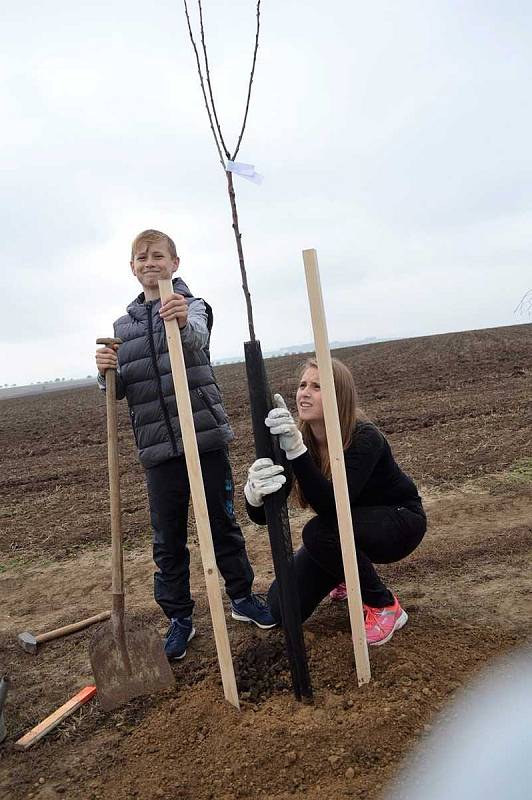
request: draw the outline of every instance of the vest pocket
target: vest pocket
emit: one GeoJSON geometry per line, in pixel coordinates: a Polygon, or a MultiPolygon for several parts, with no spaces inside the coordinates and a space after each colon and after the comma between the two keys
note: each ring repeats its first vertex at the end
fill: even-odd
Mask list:
{"type": "Polygon", "coordinates": [[[138,449],[138,436],[136,427],[136,423],[135,414],[133,409],[131,409],[129,413],[130,413],[130,417],[134,436],[136,446],[137,446],[138,449]]]}
{"type": "Polygon", "coordinates": [[[218,427],[219,422],[215,412],[214,407],[211,401],[206,392],[202,391],[199,387],[196,391],[200,399],[205,407],[210,413],[214,420],[218,427]]]}

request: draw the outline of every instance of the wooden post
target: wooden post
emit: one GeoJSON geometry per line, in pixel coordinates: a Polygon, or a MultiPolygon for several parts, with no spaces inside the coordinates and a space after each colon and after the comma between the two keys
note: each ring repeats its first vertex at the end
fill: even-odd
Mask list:
{"type": "MultiPolygon", "coordinates": [[[[180,333],[177,320],[165,321],[165,326],[178,412],[189,480],[208,598],[225,698],[238,709],[240,708],[238,694],[217,570],[196,438],[180,333]]],[[[159,280],[159,286],[162,304],[173,294],[172,280],[159,280]]]]}
{"type": "Polygon", "coordinates": [[[303,250],[303,256],[315,343],[315,349],[319,373],[326,431],[337,514],[345,578],[357,676],[359,686],[369,682],[371,676],[362,605],[354,541],[352,518],[348,491],[342,442],[325,315],[319,273],[316,249],[303,250]]]}

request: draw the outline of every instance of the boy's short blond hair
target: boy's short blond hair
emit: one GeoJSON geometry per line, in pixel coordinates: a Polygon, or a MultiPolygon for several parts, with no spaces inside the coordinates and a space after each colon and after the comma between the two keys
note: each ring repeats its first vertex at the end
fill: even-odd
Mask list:
{"type": "Polygon", "coordinates": [[[177,258],[177,250],[174,242],[166,233],[153,229],[148,229],[137,235],[133,241],[131,249],[131,261],[133,261],[138,247],[141,244],[152,244],[158,241],[164,241],[168,248],[170,254],[172,258],[177,258]]]}

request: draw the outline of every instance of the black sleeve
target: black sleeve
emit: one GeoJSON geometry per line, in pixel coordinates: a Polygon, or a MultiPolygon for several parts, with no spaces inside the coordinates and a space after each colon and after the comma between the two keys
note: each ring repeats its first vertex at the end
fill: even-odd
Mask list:
{"type": "MultiPolygon", "coordinates": [[[[352,443],[344,454],[348,488],[351,505],[355,503],[380,458],[384,445],[384,436],[372,425],[368,425],[357,431],[352,443]]],[[[323,476],[310,455],[308,451],[301,456],[291,461],[292,468],[307,501],[317,514],[330,516],[337,514],[332,481],[323,476]]]]}
{"type": "Polygon", "coordinates": [[[246,510],[251,521],[259,525],[266,525],[266,517],[265,512],[264,505],[257,507],[253,506],[248,503],[247,499],[245,499],[246,510]]]}

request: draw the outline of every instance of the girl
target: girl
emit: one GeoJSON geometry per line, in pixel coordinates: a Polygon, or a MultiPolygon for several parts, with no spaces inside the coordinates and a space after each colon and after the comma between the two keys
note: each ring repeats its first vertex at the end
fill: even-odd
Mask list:
{"type": "MultiPolygon", "coordinates": [[[[364,608],[366,636],[370,645],[384,645],[409,619],[397,598],[385,585],[375,570],[374,563],[391,563],[403,559],[419,545],[426,530],[426,518],[416,486],[397,464],[385,437],[357,406],[356,390],[352,374],[342,362],[332,358],[333,371],[355,537],[359,577],[364,608]]],[[[305,526],[302,533],[303,544],[294,556],[302,619],[307,619],[319,604],[344,578],[338,529],[317,362],[311,358],[304,366],[296,396],[299,426],[294,420],[280,395],[275,396],[276,407],[270,411],[265,422],[272,434],[279,436],[279,443],[293,469],[297,499],[303,508],[310,506],[316,515],[305,526]]],[[[245,490],[248,513],[253,521],[264,525],[263,497],[281,488],[286,482],[282,467],[266,459],[259,459],[250,467],[245,490]]],[[[275,581],[269,589],[268,601],[273,617],[280,622],[278,588],[275,581]]]]}

